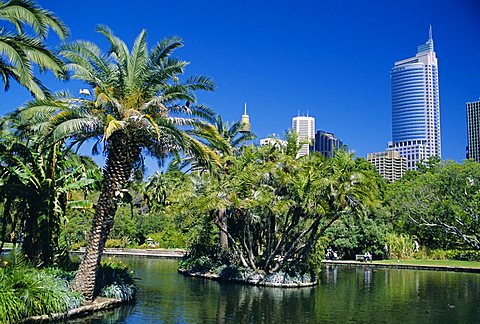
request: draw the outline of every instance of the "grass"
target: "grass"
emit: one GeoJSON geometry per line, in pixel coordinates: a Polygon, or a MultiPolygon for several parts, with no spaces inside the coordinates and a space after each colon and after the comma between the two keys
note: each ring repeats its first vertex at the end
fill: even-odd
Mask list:
{"type": "Polygon", "coordinates": [[[410,260],[387,260],[373,261],[376,263],[385,264],[408,265],[440,266],[459,267],[480,268],[480,262],[476,261],[470,261],[448,260],[419,260],[414,259],[410,260]]]}

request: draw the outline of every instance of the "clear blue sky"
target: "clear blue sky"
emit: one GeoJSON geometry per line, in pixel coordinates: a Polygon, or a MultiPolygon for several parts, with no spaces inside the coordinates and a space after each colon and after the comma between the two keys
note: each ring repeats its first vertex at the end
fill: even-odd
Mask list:
{"type": "MultiPolygon", "coordinates": [[[[142,1],[84,0],[80,1],[40,0],[38,4],[55,12],[71,29],[71,39],[93,40],[107,49],[104,41],[95,31],[96,24],[106,24],[130,46],[140,29],[147,28],[149,44],[153,45],[167,35],[178,35],[184,39],[185,46],[176,52],[176,56],[191,62],[186,74],[204,74],[214,79],[217,88],[215,92],[199,96],[202,102],[210,106],[226,120],[239,120],[243,110],[243,102],[247,103],[253,130],[261,138],[273,133],[281,133],[291,126],[291,118],[301,112],[316,117],[316,128],[333,132],[360,156],[385,149],[387,141],[391,140],[390,70],[395,61],[415,55],[417,47],[428,39],[428,26],[432,23],[435,48],[439,63],[442,144],[443,158],[462,161],[465,155],[466,137],[466,102],[480,99],[480,2],[475,0],[397,1],[207,1],[142,1]]],[[[29,93],[15,85],[10,92],[1,93],[0,112],[5,113],[13,110],[29,98],[29,93]]],[[[82,85],[76,83],[51,82],[51,76],[40,76],[53,89],[69,88],[75,94],[82,85]]],[[[49,43],[58,45],[58,40],[52,35],[49,43]]]]}

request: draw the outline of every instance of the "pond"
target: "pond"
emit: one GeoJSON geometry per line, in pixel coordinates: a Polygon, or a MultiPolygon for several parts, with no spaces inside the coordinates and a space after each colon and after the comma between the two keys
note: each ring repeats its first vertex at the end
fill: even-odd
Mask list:
{"type": "Polygon", "coordinates": [[[178,264],[176,260],[124,257],[123,261],[135,270],[139,288],[138,299],[135,305],[128,305],[86,318],[71,320],[72,323],[235,323],[323,323],[388,322],[421,323],[478,323],[480,316],[480,275],[467,273],[372,268],[371,266],[354,267],[327,265],[323,269],[318,287],[289,289],[247,286],[186,277],[177,274],[178,264]]]}

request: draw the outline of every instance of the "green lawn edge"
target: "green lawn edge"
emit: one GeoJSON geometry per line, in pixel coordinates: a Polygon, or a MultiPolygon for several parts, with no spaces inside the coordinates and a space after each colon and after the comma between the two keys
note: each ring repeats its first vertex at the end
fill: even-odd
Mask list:
{"type": "Polygon", "coordinates": [[[401,265],[405,265],[434,266],[456,267],[475,268],[480,268],[480,261],[471,261],[449,260],[419,260],[416,259],[412,260],[384,260],[375,261],[373,262],[380,264],[401,265]]]}

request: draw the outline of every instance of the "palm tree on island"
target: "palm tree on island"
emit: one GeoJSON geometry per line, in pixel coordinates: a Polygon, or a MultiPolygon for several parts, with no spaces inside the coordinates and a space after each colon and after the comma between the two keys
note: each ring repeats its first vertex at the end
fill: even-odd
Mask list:
{"type": "Polygon", "coordinates": [[[188,62],[171,57],[172,52],[183,45],[179,37],[166,38],[148,51],[145,29],[138,35],[131,50],[107,26],[99,26],[96,30],[106,37],[111,47],[107,53],[103,53],[95,44],[87,41],[76,41],[63,46],[60,53],[66,60],[66,66],[71,73],[72,78],[84,81],[93,91],[83,91],[86,95],[81,98],[75,98],[65,93],[56,94],[55,100],[38,100],[27,105],[19,114],[30,117],[30,124],[56,140],[70,140],[72,145],[80,145],[93,139],[93,153],[98,152],[102,145],[106,158],[103,174],[103,182],[96,208],[85,254],[72,286],[84,295],[87,300],[93,300],[95,293],[95,281],[106,240],[113,223],[116,210],[133,171],[143,166],[142,152],[161,159],[175,152],[182,152],[193,156],[204,164],[218,160],[214,152],[202,143],[198,136],[200,129],[213,127],[207,122],[214,120],[214,114],[209,108],[196,103],[195,92],[199,90],[212,91],[214,86],[210,79],[203,76],[191,77],[182,82],[180,79],[188,62]]]}

